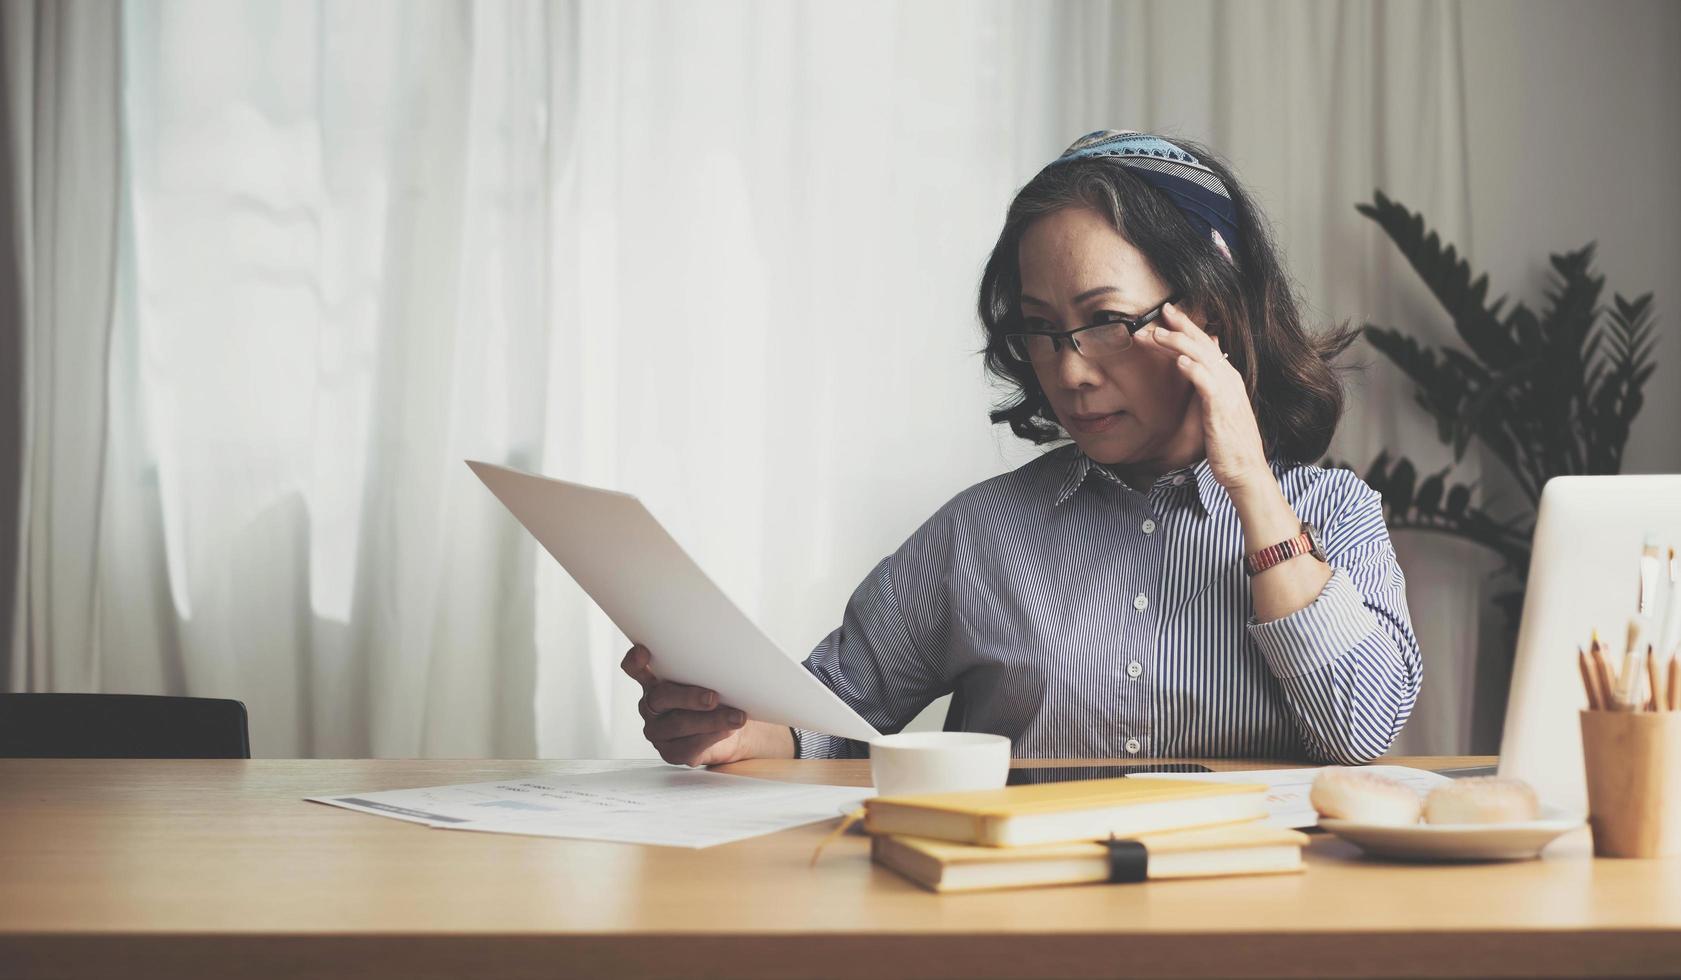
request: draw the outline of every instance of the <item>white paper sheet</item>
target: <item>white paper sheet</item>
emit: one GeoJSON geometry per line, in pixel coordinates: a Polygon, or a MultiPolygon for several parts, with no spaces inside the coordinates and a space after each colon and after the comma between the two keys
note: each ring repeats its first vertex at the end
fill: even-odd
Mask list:
{"type": "Polygon", "coordinates": [[[595,601],[625,635],[653,652],[655,672],[665,679],[715,690],[723,703],[742,709],[751,718],[863,741],[879,737],[875,728],[800,664],[775,645],[706,574],[634,496],[532,475],[483,462],[467,461],[471,469],[595,601]]]}
{"type": "MultiPolygon", "coordinates": [[[[1232,783],[1262,783],[1269,787],[1266,800],[1268,813],[1267,824],[1286,828],[1303,828],[1317,826],[1318,816],[1309,799],[1312,781],[1324,767],[1313,768],[1196,773],[1157,773],[1141,774],[1136,778],[1167,779],[1232,783]]],[[[1451,778],[1424,770],[1400,766],[1376,765],[1361,769],[1394,779],[1425,793],[1438,786],[1453,782],[1451,778]]]]}
{"type": "MultiPolygon", "coordinates": [[[[500,788],[523,780],[498,781],[306,798],[312,802],[319,802],[380,816],[432,826],[481,820],[486,813],[506,804],[494,802],[509,799],[509,794],[500,788]]],[[[670,768],[658,760],[638,761],[612,760],[589,762],[568,761],[543,763],[547,771],[536,780],[563,783],[575,777],[605,772],[627,772],[639,768],[670,768]]]]}
{"type": "Polygon", "coordinates": [[[590,773],[311,798],[311,801],[438,828],[695,848],[709,847],[837,817],[844,810],[856,807],[875,791],[865,787],[840,787],[765,780],[669,766],[655,766],[590,773]]]}

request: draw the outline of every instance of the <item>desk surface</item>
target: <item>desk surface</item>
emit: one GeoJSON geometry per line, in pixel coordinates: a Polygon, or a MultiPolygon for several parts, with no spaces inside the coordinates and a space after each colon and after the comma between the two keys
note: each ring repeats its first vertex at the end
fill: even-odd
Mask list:
{"type": "MultiPolygon", "coordinates": [[[[568,770],[568,763],[535,761],[281,760],[224,761],[0,760],[0,974],[8,976],[219,975],[236,962],[247,975],[438,976],[941,976],[958,977],[1174,975],[1526,975],[1674,973],[1681,965],[1681,861],[1593,860],[1586,829],[1561,838],[1538,861],[1479,865],[1404,865],[1368,860],[1342,841],[1315,834],[1305,874],[936,896],[868,863],[867,840],[848,835],[807,866],[827,823],[700,851],[434,830],[302,801],[302,797],[487,780],[568,770]]],[[[832,761],[758,761],[728,768],[742,775],[867,785],[867,763],[832,761]]],[[[1490,763],[1484,757],[1382,760],[1429,769],[1490,763]]],[[[1292,765],[1259,761],[1207,764],[1228,770],[1292,765]]]]}

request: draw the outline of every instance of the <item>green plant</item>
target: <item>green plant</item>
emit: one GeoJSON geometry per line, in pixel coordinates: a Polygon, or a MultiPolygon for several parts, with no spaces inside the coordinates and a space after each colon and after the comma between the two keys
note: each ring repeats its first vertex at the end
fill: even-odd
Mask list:
{"type": "Polygon", "coordinates": [[[1643,406],[1643,389],[1654,370],[1655,324],[1651,292],[1630,301],[1617,293],[1608,309],[1599,304],[1605,277],[1593,274],[1594,243],[1551,257],[1552,273],[1540,313],[1503,297],[1487,303],[1488,277],[1474,277],[1467,261],[1425,226],[1423,217],[1375,190],[1373,201],[1355,206],[1384,230],[1449,315],[1465,349],[1427,347],[1403,330],[1365,323],[1362,337],[1415,382],[1417,403],[1435,420],[1439,439],[1452,448],[1453,464],[1422,477],[1409,459],[1384,451],[1367,468],[1364,479],[1382,494],[1387,521],[1392,528],[1431,531],[1464,537],[1495,552],[1520,589],[1496,597],[1515,626],[1529,563],[1531,537],[1542,488],[1554,475],[1619,473],[1632,422],[1643,406]],[[1473,483],[1455,482],[1450,475],[1475,440],[1509,472],[1523,500],[1515,505],[1506,504],[1473,483]]]}

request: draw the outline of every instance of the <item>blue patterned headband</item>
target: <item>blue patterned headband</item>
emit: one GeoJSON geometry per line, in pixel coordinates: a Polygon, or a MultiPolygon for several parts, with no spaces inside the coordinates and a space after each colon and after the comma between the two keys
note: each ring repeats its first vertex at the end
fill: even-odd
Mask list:
{"type": "Polygon", "coordinates": [[[1216,247],[1229,260],[1233,259],[1227,243],[1238,241],[1235,207],[1224,183],[1212,170],[1183,148],[1161,137],[1132,131],[1100,130],[1085,135],[1070,146],[1051,165],[1088,158],[1113,157],[1137,176],[1166,194],[1194,227],[1208,234],[1216,247]]]}

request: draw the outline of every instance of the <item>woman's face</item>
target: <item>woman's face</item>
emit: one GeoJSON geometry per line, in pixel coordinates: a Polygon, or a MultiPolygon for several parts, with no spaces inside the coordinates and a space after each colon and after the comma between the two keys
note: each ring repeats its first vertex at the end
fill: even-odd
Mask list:
{"type": "MultiPolygon", "coordinates": [[[[1095,362],[1065,344],[1053,361],[1032,366],[1059,422],[1086,455],[1098,462],[1161,472],[1193,462],[1202,455],[1201,423],[1187,411],[1194,391],[1175,365],[1174,356],[1152,341],[1153,323],[1138,331],[1130,348],[1095,362]]],[[[1022,286],[1021,316],[1029,329],[1070,330],[1110,320],[1115,313],[1137,316],[1167,300],[1169,292],[1144,255],[1095,210],[1072,206],[1037,219],[1024,232],[1019,248],[1019,270],[1022,286]]]]}

